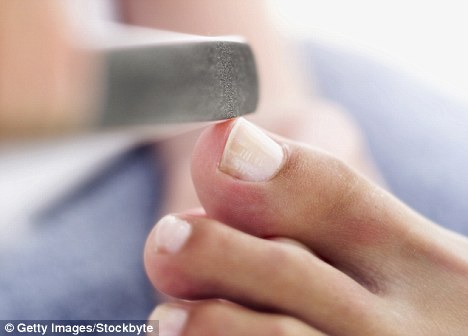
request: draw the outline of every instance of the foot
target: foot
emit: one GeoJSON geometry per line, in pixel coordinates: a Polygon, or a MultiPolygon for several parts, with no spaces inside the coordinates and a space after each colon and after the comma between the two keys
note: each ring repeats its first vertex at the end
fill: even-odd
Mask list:
{"type": "Polygon", "coordinates": [[[410,209],[347,165],[323,152],[277,137],[272,140],[250,123],[240,119],[215,126],[203,132],[195,148],[192,165],[193,180],[205,213],[187,213],[164,217],[150,235],[145,251],[145,264],[150,278],[156,288],[173,297],[186,300],[202,300],[192,303],[180,301],[159,307],[151,318],[161,320],[162,335],[468,335],[468,240],[432,223],[410,209]]]}

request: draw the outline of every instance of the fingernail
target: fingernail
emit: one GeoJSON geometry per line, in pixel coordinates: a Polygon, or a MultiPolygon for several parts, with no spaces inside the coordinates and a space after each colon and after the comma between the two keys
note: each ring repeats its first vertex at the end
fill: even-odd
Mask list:
{"type": "Polygon", "coordinates": [[[177,217],[172,215],[167,215],[160,220],[156,225],[154,236],[155,247],[157,251],[165,251],[171,253],[176,253],[181,249],[188,239],[191,233],[191,226],[188,222],[177,217]]]}
{"type": "Polygon", "coordinates": [[[166,304],[158,306],[154,312],[151,317],[152,320],[157,320],[159,324],[159,336],[179,336],[183,330],[188,317],[188,313],[186,309],[166,304]]]}
{"type": "Polygon", "coordinates": [[[283,162],[284,154],[282,147],[274,141],[258,128],[243,118],[239,118],[236,122],[231,131],[225,146],[219,167],[221,171],[241,180],[255,182],[266,181],[274,177],[281,167],[283,162]]]}

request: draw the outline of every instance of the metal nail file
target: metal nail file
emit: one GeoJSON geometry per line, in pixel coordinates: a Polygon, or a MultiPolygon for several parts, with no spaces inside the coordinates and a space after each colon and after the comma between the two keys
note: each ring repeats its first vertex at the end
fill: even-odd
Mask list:
{"type": "MultiPolygon", "coordinates": [[[[259,94],[257,73],[253,53],[248,44],[237,38],[209,38],[166,32],[154,40],[142,38],[139,28],[139,39],[129,37],[123,38],[121,33],[118,42],[99,48],[104,60],[104,78],[105,96],[102,100],[102,112],[95,125],[99,128],[134,126],[139,125],[185,123],[220,120],[240,116],[254,111],[257,105],[259,94]]],[[[156,37],[157,33],[151,30],[151,34],[156,37]]]]}
{"type": "Polygon", "coordinates": [[[13,143],[24,135],[26,139],[32,139],[37,135],[45,138],[66,135],[78,136],[99,133],[128,133],[132,136],[160,140],[202,126],[209,122],[242,116],[255,110],[259,97],[259,84],[254,56],[250,46],[240,37],[205,37],[100,21],[98,26],[85,25],[77,29],[74,43],[78,50],[83,49],[89,57],[91,65],[82,94],[78,91],[76,100],[71,99],[62,106],[61,119],[53,120],[45,115],[45,123],[37,122],[37,129],[15,131],[15,125],[0,134],[0,138],[5,137],[13,143]]]}

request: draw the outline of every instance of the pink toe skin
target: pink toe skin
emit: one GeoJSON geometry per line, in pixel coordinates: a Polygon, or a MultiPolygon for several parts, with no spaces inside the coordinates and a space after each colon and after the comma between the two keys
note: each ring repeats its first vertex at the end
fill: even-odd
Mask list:
{"type": "Polygon", "coordinates": [[[266,206],[264,210],[258,205],[265,203],[261,201],[266,191],[261,187],[263,183],[258,183],[259,187],[255,186],[256,182],[245,182],[228,175],[220,170],[219,166],[228,137],[234,124],[234,120],[230,120],[210,127],[203,132],[199,138],[194,150],[192,157],[192,176],[198,196],[208,216],[226,223],[235,224],[234,222],[238,222],[237,228],[258,236],[268,235],[268,227],[263,227],[262,223],[258,222],[258,227],[253,228],[249,225],[256,216],[263,218],[263,213],[268,211],[266,206]],[[250,203],[255,209],[249,209],[246,208],[250,203]],[[228,206],[219,207],[219,204],[224,204],[228,206]],[[247,225],[244,229],[242,225],[247,225]],[[253,211],[256,215],[252,216],[253,211]]]}

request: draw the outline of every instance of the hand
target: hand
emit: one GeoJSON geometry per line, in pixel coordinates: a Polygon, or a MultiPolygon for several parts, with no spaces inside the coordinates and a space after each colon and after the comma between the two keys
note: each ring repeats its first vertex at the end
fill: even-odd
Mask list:
{"type": "Polygon", "coordinates": [[[91,56],[78,48],[65,14],[60,2],[48,0],[30,2],[11,0],[1,0],[0,8],[0,139],[37,136],[46,133],[62,133],[69,129],[86,123],[90,117],[91,97],[94,97],[94,60],[91,56]]]}
{"type": "Polygon", "coordinates": [[[180,214],[163,218],[150,235],[145,250],[145,262],[148,274],[156,288],[178,299],[201,300],[193,303],[178,301],[159,307],[150,319],[160,319],[161,335],[467,335],[466,314],[468,307],[468,240],[430,222],[340,161],[318,150],[277,137],[274,142],[249,123],[240,120],[216,125],[203,132],[195,149],[192,164],[193,181],[206,214],[180,214]]]}

